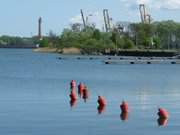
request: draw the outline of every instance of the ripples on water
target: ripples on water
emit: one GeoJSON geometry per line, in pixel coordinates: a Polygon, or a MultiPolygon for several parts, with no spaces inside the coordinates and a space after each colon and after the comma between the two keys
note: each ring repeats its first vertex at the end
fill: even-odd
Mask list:
{"type": "Polygon", "coordinates": [[[179,118],[180,110],[180,82],[180,65],[106,65],[99,59],[80,59],[82,60],[74,59],[69,56],[64,56],[66,59],[59,60],[57,54],[53,54],[33,53],[32,50],[6,49],[0,49],[0,130],[0,134],[5,135],[70,135],[74,134],[83,135],[117,135],[121,134],[126,135],[150,135],[154,134],[161,135],[179,135],[180,117],[179,118]],[[71,102],[69,98],[69,83],[73,78],[79,82],[83,82],[90,88],[90,97],[85,103],[83,99],[79,99],[75,102],[71,102]],[[157,113],[157,109],[161,106],[169,110],[171,116],[166,127],[159,127],[158,124],[166,123],[168,121],[158,120],[157,113]],[[129,114],[121,114],[119,106],[122,100],[126,100],[129,102],[131,110],[129,114]],[[107,98],[108,104],[105,108],[98,108],[97,103],[97,95],[102,95],[107,98]]]}

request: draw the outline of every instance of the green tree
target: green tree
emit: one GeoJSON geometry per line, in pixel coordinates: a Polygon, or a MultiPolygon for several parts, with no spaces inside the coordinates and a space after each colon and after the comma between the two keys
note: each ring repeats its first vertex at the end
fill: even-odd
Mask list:
{"type": "Polygon", "coordinates": [[[161,47],[161,42],[160,38],[156,36],[156,37],[153,38],[153,45],[155,49],[160,49],[161,47]]]}
{"type": "Polygon", "coordinates": [[[124,44],[123,49],[131,49],[135,48],[135,46],[132,40],[131,40],[127,38],[124,39],[124,44]]]}
{"type": "Polygon", "coordinates": [[[148,24],[139,23],[135,24],[131,24],[130,27],[132,33],[131,33],[134,37],[135,41],[138,45],[139,46],[143,46],[145,48],[150,48],[150,40],[153,36],[155,32],[155,28],[153,24],[148,24]]]}
{"type": "Polygon", "coordinates": [[[40,47],[48,47],[49,46],[49,42],[47,38],[43,38],[40,42],[40,44],[39,42],[40,47]]]}
{"type": "Polygon", "coordinates": [[[97,29],[95,30],[94,30],[93,34],[93,38],[97,39],[95,40],[100,40],[101,38],[101,34],[99,30],[97,29]]]}

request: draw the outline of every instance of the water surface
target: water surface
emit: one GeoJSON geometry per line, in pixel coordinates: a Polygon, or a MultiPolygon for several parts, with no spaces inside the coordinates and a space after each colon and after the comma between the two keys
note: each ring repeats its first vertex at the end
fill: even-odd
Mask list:
{"type": "Polygon", "coordinates": [[[83,135],[141,135],[179,135],[180,119],[180,65],[105,65],[102,61],[102,59],[95,59],[91,60],[87,59],[75,59],[79,56],[61,56],[65,59],[58,60],[59,54],[36,53],[31,50],[15,49],[0,49],[0,134],[5,135],[70,135],[74,134],[83,135]],[[85,104],[82,99],[78,100],[76,105],[72,108],[70,107],[69,98],[69,83],[71,79],[86,83],[90,90],[90,98],[85,104]],[[170,113],[170,118],[167,126],[163,127],[158,126],[157,119],[157,108],[161,106],[168,109],[170,113]],[[131,111],[127,120],[123,122],[120,117],[120,113],[119,105],[122,100],[126,100],[129,102],[131,111]],[[96,101],[98,95],[102,95],[106,97],[108,101],[108,105],[102,114],[98,114],[96,101]]]}

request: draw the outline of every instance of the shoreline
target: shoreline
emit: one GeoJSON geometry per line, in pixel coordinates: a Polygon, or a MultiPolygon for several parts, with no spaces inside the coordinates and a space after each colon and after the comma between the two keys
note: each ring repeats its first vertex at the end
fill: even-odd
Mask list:
{"type": "MultiPolygon", "coordinates": [[[[132,50],[119,50],[118,52],[114,51],[113,51],[106,53],[105,53],[100,56],[126,56],[143,57],[172,57],[180,54],[179,53],[177,50],[148,50],[150,49],[144,50],[139,50],[135,49],[137,50],[130,49],[132,50]]],[[[43,47],[45,48],[37,48],[33,49],[34,52],[49,53],[57,53],[67,55],[85,55],[87,54],[82,54],[80,49],[76,48],[65,48],[61,49],[55,48],[43,47]]],[[[95,55],[98,56],[100,55],[95,55]]]]}

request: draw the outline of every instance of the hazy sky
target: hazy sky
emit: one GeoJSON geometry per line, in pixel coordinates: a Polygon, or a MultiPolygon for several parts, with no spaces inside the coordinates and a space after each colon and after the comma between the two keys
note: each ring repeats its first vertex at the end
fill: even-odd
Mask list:
{"type": "Polygon", "coordinates": [[[64,27],[68,27],[70,23],[77,22],[81,21],[80,16],[79,10],[83,8],[85,15],[93,14],[95,17],[89,17],[89,21],[96,21],[96,22],[100,28],[103,22],[102,17],[102,9],[106,8],[109,9],[110,14],[114,21],[140,21],[139,13],[138,8],[138,4],[143,3],[148,4],[148,11],[151,13],[154,20],[165,20],[172,19],[176,21],[180,21],[180,0],[0,0],[1,5],[0,12],[1,19],[0,20],[0,35],[8,35],[25,36],[29,36],[37,34],[37,20],[40,15],[43,20],[43,34],[45,35],[51,30],[58,34],[62,31],[64,27]]]}

